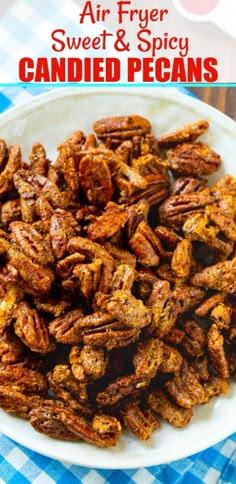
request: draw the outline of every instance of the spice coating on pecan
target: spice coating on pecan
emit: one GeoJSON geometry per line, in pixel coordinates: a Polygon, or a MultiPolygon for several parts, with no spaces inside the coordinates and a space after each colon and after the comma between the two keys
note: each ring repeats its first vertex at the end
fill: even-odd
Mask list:
{"type": "Polygon", "coordinates": [[[182,143],[191,142],[195,141],[196,139],[208,130],[209,126],[208,121],[204,120],[200,120],[188,125],[183,126],[183,127],[176,130],[171,133],[164,135],[158,139],[158,142],[161,148],[168,148],[175,145],[182,143]]]}

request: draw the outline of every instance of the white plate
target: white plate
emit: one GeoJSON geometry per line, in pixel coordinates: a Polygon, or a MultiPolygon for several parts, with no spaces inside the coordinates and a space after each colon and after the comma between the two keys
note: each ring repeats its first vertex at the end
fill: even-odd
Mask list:
{"type": "MultiPolygon", "coordinates": [[[[217,177],[224,172],[236,175],[235,161],[236,145],[236,123],[208,105],[170,89],[153,88],[149,90],[143,89],[96,89],[67,88],[57,89],[33,99],[28,103],[7,112],[0,117],[0,136],[10,143],[21,143],[26,161],[33,140],[44,143],[50,158],[55,159],[56,153],[55,147],[73,131],[79,128],[89,133],[95,120],[109,115],[140,114],[151,120],[156,135],[169,131],[184,124],[204,118],[210,121],[210,131],[203,138],[223,157],[223,170],[217,177]]],[[[132,468],[160,464],[179,459],[200,451],[216,443],[236,431],[235,411],[236,405],[236,384],[232,382],[228,395],[215,399],[209,404],[195,408],[193,419],[186,429],[176,429],[163,421],[160,430],[154,432],[152,439],[146,443],[139,441],[127,432],[122,435],[116,449],[99,449],[85,443],[71,443],[53,440],[34,431],[28,422],[0,411],[0,430],[15,441],[40,453],[59,460],[75,464],[98,468],[132,468]]]]}

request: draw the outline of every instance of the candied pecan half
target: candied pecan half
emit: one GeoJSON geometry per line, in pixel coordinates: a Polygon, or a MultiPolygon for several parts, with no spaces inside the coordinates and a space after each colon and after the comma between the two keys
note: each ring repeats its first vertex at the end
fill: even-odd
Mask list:
{"type": "Polygon", "coordinates": [[[135,328],[141,328],[150,324],[151,320],[151,310],[146,307],[140,299],[136,299],[130,292],[121,290],[113,291],[113,294],[104,297],[101,301],[97,301],[97,304],[104,310],[108,312],[111,316],[111,318],[115,319],[127,326],[135,328]]]}
{"type": "Polygon", "coordinates": [[[211,296],[202,302],[202,304],[195,310],[195,314],[200,317],[205,317],[210,313],[213,308],[225,300],[225,294],[221,293],[217,293],[212,296],[211,296]]]}
{"type": "Polygon", "coordinates": [[[80,412],[85,415],[91,415],[91,410],[88,405],[87,402],[88,399],[86,386],[82,383],[78,382],[74,377],[70,369],[69,365],[60,364],[55,366],[52,371],[48,372],[47,376],[50,388],[55,394],[58,398],[67,404],[72,408],[80,412]]]}
{"type": "Polygon", "coordinates": [[[33,143],[31,152],[29,156],[30,164],[30,169],[37,174],[46,177],[47,175],[49,165],[49,161],[47,160],[46,153],[45,149],[41,143],[37,142],[33,143]]]}
{"type": "Polygon", "coordinates": [[[78,194],[79,188],[79,182],[78,161],[76,155],[75,145],[69,142],[65,142],[58,147],[59,154],[62,165],[63,173],[66,184],[73,193],[78,194]]]}
{"type": "MultiPolygon", "coordinates": [[[[71,195],[69,192],[61,191],[60,190],[55,183],[53,183],[47,178],[43,176],[37,174],[30,170],[20,169],[14,176],[14,183],[19,193],[21,198],[26,202],[24,203],[30,204],[31,209],[34,208],[36,197],[43,196],[52,204],[53,208],[60,208],[65,209],[69,204],[71,199],[71,195]]],[[[30,219],[29,222],[33,222],[30,219]]],[[[28,220],[23,220],[26,222],[28,220]]]]}
{"type": "Polygon", "coordinates": [[[40,265],[33,261],[28,257],[24,254],[12,246],[8,251],[8,255],[10,260],[11,265],[15,267],[18,271],[22,279],[25,281],[29,288],[31,288],[39,294],[45,294],[49,292],[52,284],[55,278],[54,273],[48,268],[40,265]]]}
{"type": "Polygon", "coordinates": [[[234,259],[218,263],[214,265],[207,267],[194,275],[191,280],[192,284],[196,286],[200,286],[213,289],[227,293],[232,294],[236,293],[236,257],[234,259]]]}
{"type": "MultiPolygon", "coordinates": [[[[116,445],[119,434],[118,429],[118,424],[115,432],[100,434],[94,430],[91,424],[87,422],[84,418],[76,413],[69,407],[61,406],[58,402],[49,404],[45,402],[30,412],[30,423],[35,429],[37,431],[47,435],[52,438],[75,441],[81,440],[81,439],[91,444],[101,447],[112,447],[116,445]]],[[[106,417],[109,421],[109,416],[106,417]]]]}
{"type": "Polygon", "coordinates": [[[199,192],[205,189],[206,185],[206,180],[199,178],[188,176],[190,177],[182,177],[178,178],[171,184],[170,191],[170,195],[177,195],[195,192],[199,192]]]}
{"type": "Polygon", "coordinates": [[[187,355],[192,356],[190,357],[196,356],[200,356],[204,354],[204,349],[207,343],[206,334],[204,328],[200,324],[193,320],[189,319],[181,322],[181,327],[185,332],[185,336],[182,341],[181,345],[187,355]]]}
{"type": "Polygon", "coordinates": [[[104,213],[100,216],[93,222],[88,226],[87,234],[88,238],[94,241],[103,241],[110,238],[114,235],[121,229],[124,227],[128,219],[128,215],[127,211],[124,207],[120,206],[113,202],[109,202],[106,207],[104,213]]]}
{"type": "Polygon", "coordinates": [[[61,209],[57,209],[51,217],[50,224],[50,228],[49,230],[52,249],[57,259],[60,259],[64,257],[67,249],[67,244],[71,238],[75,236],[79,228],[76,220],[70,212],[61,209]]]}
{"type": "Polygon", "coordinates": [[[44,434],[51,438],[69,441],[79,441],[82,439],[72,432],[70,432],[64,423],[62,423],[58,409],[61,410],[61,402],[55,401],[46,401],[44,402],[39,402],[30,412],[30,422],[33,427],[36,431],[44,434]]]}
{"type": "MultiPolygon", "coordinates": [[[[88,423],[85,419],[77,414],[68,409],[61,411],[61,419],[68,429],[87,442],[91,444],[96,445],[99,447],[114,447],[116,446],[120,431],[119,424],[117,420],[116,432],[100,433],[93,428],[92,424],[88,423]]],[[[110,416],[107,416],[107,421],[110,420],[110,416]]],[[[105,420],[106,416],[103,414],[103,420],[105,420]]],[[[113,428],[114,426],[114,420],[113,422],[113,428]]]]}
{"type": "Polygon", "coordinates": [[[210,317],[213,322],[217,325],[219,329],[229,329],[229,327],[231,323],[232,313],[233,311],[231,307],[223,303],[220,303],[213,308],[210,314],[210,317]]]}
{"type": "Polygon", "coordinates": [[[229,389],[226,380],[215,375],[211,375],[209,379],[205,382],[203,386],[205,394],[205,395],[204,399],[202,403],[208,403],[211,399],[213,397],[221,395],[227,394],[229,389]]]}
{"type": "Polygon", "coordinates": [[[86,255],[87,258],[92,259],[96,258],[102,260],[103,264],[103,269],[100,281],[99,287],[99,291],[106,293],[111,287],[112,281],[112,274],[114,267],[114,261],[110,254],[100,245],[87,239],[80,237],[74,237],[67,243],[67,249],[69,253],[73,253],[77,252],[86,255]]]}
{"type": "Polygon", "coordinates": [[[211,191],[216,198],[220,198],[223,195],[230,195],[234,197],[236,196],[236,178],[231,175],[226,174],[225,176],[215,183],[211,189],[211,191]]]}
{"type": "Polygon", "coordinates": [[[155,375],[163,360],[163,343],[159,339],[155,338],[151,338],[141,343],[138,343],[137,348],[132,360],[135,369],[135,373],[138,377],[142,377],[153,378],[155,375]]]}
{"type": "Polygon", "coordinates": [[[9,385],[0,386],[0,405],[6,413],[14,413],[24,418],[28,418],[30,411],[34,408],[39,406],[43,401],[42,397],[35,395],[26,395],[22,393],[19,389],[17,385],[12,386],[9,385]]]}
{"type": "Polygon", "coordinates": [[[71,366],[71,370],[75,378],[82,383],[86,383],[100,378],[104,375],[108,364],[108,359],[103,348],[93,348],[88,346],[80,347],[77,345],[73,345],[70,351],[69,359],[71,366]]]}
{"type": "Polygon", "coordinates": [[[6,161],[7,153],[7,146],[5,140],[1,139],[0,140],[0,169],[2,169],[6,161]]]}
{"type": "Polygon", "coordinates": [[[187,219],[182,228],[186,238],[195,241],[203,242],[207,246],[212,249],[227,257],[230,255],[233,250],[233,244],[234,238],[236,234],[235,229],[236,227],[232,220],[232,224],[229,218],[219,213],[216,217],[221,220],[217,220],[220,224],[217,223],[216,218],[214,222],[209,215],[208,217],[209,211],[207,211],[203,214],[198,213],[192,215],[187,219]],[[232,229],[230,236],[226,235],[227,230],[226,225],[227,225],[229,230],[229,225],[231,225],[232,229]],[[219,237],[222,233],[225,235],[224,240],[219,237]]]}
{"type": "Polygon", "coordinates": [[[16,242],[24,254],[34,261],[42,265],[46,265],[52,263],[54,259],[50,246],[46,239],[36,230],[31,226],[23,222],[15,221],[10,224],[10,228],[13,236],[16,242]]]}
{"type": "Polygon", "coordinates": [[[224,339],[219,329],[216,324],[212,324],[209,330],[207,335],[208,347],[209,356],[218,374],[223,378],[229,377],[229,367],[226,356],[224,348],[224,339]]]}
{"type": "Polygon", "coordinates": [[[126,375],[128,376],[123,376],[116,379],[107,385],[104,391],[99,392],[96,399],[98,406],[110,406],[114,405],[121,400],[132,395],[138,394],[148,385],[150,380],[146,377],[138,377],[135,375],[126,375]]]}
{"type": "Polygon", "coordinates": [[[170,346],[164,343],[163,344],[163,356],[162,361],[159,367],[159,371],[163,373],[173,373],[179,371],[182,365],[183,361],[183,359],[180,353],[177,349],[170,346]]]}
{"type": "Polygon", "coordinates": [[[41,196],[37,198],[35,205],[35,210],[37,214],[40,218],[42,222],[46,232],[50,232],[50,228],[51,218],[54,213],[54,210],[50,204],[44,196],[41,196]]]}
{"type": "Polygon", "coordinates": [[[13,145],[9,147],[8,154],[8,158],[5,166],[3,170],[0,174],[0,197],[2,197],[3,196],[13,188],[13,177],[16,172],[20,169],[21,163],[21,149],[19,145],[13,145]]]}
{"type": "Polygon", "coordinates": [[[171,133],[163,135],[158,139],[158,143],[161,148],[168,148],[176,145],[177,144],[189,142],[193,142],[200,136],[208,130],[209,126],[208,121],[204,120],[200,120],[195,122],[177,129],[171,133]]]}
{"type": "Polygon", "coordinates": [[[48,386],[46,377],[40,373],[40,372],[23,367],[19,363],[14,365],[10,365],[0,366],[0,386],[9,385],[13,387],[17,386],[18,390],[26,394],[34,394],[43,395],[47,392],[48,386]]]}
{"type": "Polygon", "coordinates": [[[191,215],[197,213],[203,213],[206,206],[214,203],[214,198],[210,195],[204,190],[202,192],[182,194],[178,195],[174,195],[166,199],[164,203],[160,206],[159,211],[160,219],[160,223],[169,227],[178,229],[182,227],[182,226],[191,215]]]}
{"type": "Polygon", "coordinates": [[[230,376],[236,380],[236,355],[235,346],[232,345],[228,348],[227,353],[227,359],[229,367],[230,376]]]}
{"type": "Polygon", "coordinates": [[[192,259],[192,246],[190,241],[186,239],[184,239],[180,242],[179,242],[174,251],[172,256],[171,265],[171,269],[175,272],[176,276],[183,279],[187,279],[189,275],[191,267],[192,259]]]}
{"type": "Polygon", "coordinates": [[[169,179],[167,163],[159,157],[153,154],[149,153],[148,154],[137,157],[139,158],[134,158],[131,162],[131,166],[139,172],[141,176],[154,175],[160,175],[164,176],[168,184],[169,179]]]}
{"type": "Polygon", "coordinates": [[[173,344],[177,344],[176,345],[181,343],[186,333],[178,328],[174,327],[165,335],[164,340],[165,342],[173,344]]]}
{"type": "MultiPolygon", "coordinates": [[[[163,175],[154,175],[150,174],[143,177],[146,183],[145,188],[136,191],[131,195],[129,197],[127,201],[130,204],[135,203],[144,198],[148,203],[150,207],[158,204],[164,200],[168,196],[169,190],[168,183],[166,179],[163,175]]],[[[126,201],[126,200],[121,197],[118,201],[126,201]]]]}
{"type": "MultiPolygon", "coordinates": [[[[83,341],[85,345],[89,345],[93,347],[98,347],[102,346],[107,348],[107,350],[111,350],[114,348],[122,348],[129,345],[139,339],[140,332],[140,328],[132,328],[125,326],[117,321],[109,322],[103,325],[94,328],[90,327],[85,328],[83,332],[83,341]]],[[[109,315],[110,319],[112,317],[109,315]]]]}
{"type": "Polygon", "coordinates": [[[88,200],[92,205],[99,206],[105,206],[111,199],[113,191],[113,187],[112,182],[110,171],[107,164],[101,156],[92,154],[88,154],[83,156],[80,162],[79,167],[79,178],[81,185],[82,189],[88,200]]]}
{"type": "Polygon", "coordinates": [[[29,304],[25,301],[21,301],[19,304],[15,313],[16,320],[14,324],[15,333],[23,342],[27,346],[33,351],[43,354],[53,351],[55,348],[55,344],[50,343],[48,328],[45,320],[39,316],[37,309],[32,309],[29,304]]]}
{"type": "Polygon", "coordinates": [[[162,389],[157,388],[149,393],[147,400],[149,405],[153,411],[160,415],[163,419],[168,421],[171,424],[177,427],[183,427],[187,425],[191,419],[193,415],[192,408],[185,408],[181,407],[174,402],[170,400],[166,393],[161,390],[162,389]]]}
{"type": "Polygon", "coordinates": [[[190,285],[185,285],[187,286],[177,287],[173,292],[180,305],[179,314],[184,314],[192,310],[201,302],[205,295],[205,291],[190,285]]]}
{"type": "MultiPolygon", "coordinates": [[[[58,341],[64,343],[70,344],[74,344],[80,341],[81,335],[81,329],[80,325],[77,330],[76,322],[77,323],[85,318],[83,311],[79,308],[69,311],[55,319],[49,324],[49,333],[58,341]]],[[[91,315],[90,318],[91,320],[91,315]]]]}
{"type": "Polygon", "coordinates": [[[42,311],[51,314],[56,317],[60,316],[67,309],[71,306],[71,302],[66,300],[58,299],[50,297],[45,298],[33,297],[33,302],[36,307],[39,311],[42,311]]]}
{"type": "Polygon", "coordinates": [[[134,433],[136,437],[140,439],[145,441],[151,438],[153,429],[157,429],[160,425],[159,421],[153,414],[151,415],[149,410],[149,414],[142,410],[138,404],[135,403],[126,405],[122,410],[122,415],[124,424],[127,429],[134,433]]]}
{"type": "Polygon", "coordinates": [[[200,380],[201,381],[205,382],[209,380],[210,375],[209,372],[209,368],[210,362],[207,354],[204,355],[196,358],[191,359],[191,365],[194,370],[198,375],[200,380]]]}
{"type": "Polygon", "coordinates": [[[147,134],[151,132],[151,126],[148,120],[138,115],[132,115],[128,116],[109,117],[98,121],[94,124],[93,128],[99,139],[104,140],[109,139],[112,144],[119,144],[123,140],[128,139],[134,136],[141,136],[147,134]]]}
{"type": "Polygon", "coordinates": [[[127,234],[127,238],[130,239],[135,232],[139,224],[143,221],[147,221],[148,214],[149,210],[149,206],[147,202],[147,201],[142,199],[136,204],[130,205],[127,209],[128,216],[128,220],[126,230],[127,234]]]}
{"type": "Polygon", "coordinates": [[[108,415],[100,414],[94,416],[92,422],[92,427],[99,435],[120,434],[121,430],[121,425],[119,421],[114,417],[108,415]]]}
{"type": "Polygon", "coordinates": [[[221,164],[221,157],[216,153],[208,146],[203,143],[200,142],[196,143],[184,143],[179,145],[175,148],[167,152],[167,163],[170,169],[174,174],[176,176],[193,175],[200,176],[205,175],[209,175],[216,171],[220,168],[221,164]]]}
{"type": "Polygon", "coordinates": [[[119,264],[117,268],[113,275],[112,287],[112,291],[118,291],[116,290],[127,291],[127,292],[131,291],[134,281],[135,277],[135,271],[133,268],[126,264],[119,264]]]}
{"type": "Polygon", "coordinates": [[[62,279],[66,279],[70,277],[73,273],[74,267],[79,264],[85,260],[85,255],[76,252],[72,254],[61,260],[57,262],[56,268],[56,272],[58,276],[62,279]]]}
{"type": "Polygon", "coordinates": [[[8,289],[5,295],[0,300],[0,334],[3,334],[4,329],[11,324],[11,322],[14,316],[14,312],[19,302],[22,298],[23,297],[23,293],[21,289],[15,285],[8,287],[8,289]]]}
{"type": "Polygon", "coordinates": [[[160,260],[160,256],[166,255],[166,253],[161,244],[161,243],[149,225],[145,221],[139,222],[139,224],[133,236],[129,240],[129,244],[131,249],[135,254],[139,263],[146,267],[158,266],[160,260]]]}
{"type": "Polygon", "coordinates": [[[13,200],[9,200],[2,205],[1,208],[1,222],[5,225],[7,225],[13,221],[20,220],[21,216],[21,212],[20,199],[18,198],[13,200]]]}
{"type": "Polygon", "coordinates": [[[168,392],[180,407],[191,408],[193,405],[202,403],[204,396],[204,390],[202,386],[199,381],[198,376],[191,367],[185,359],[181,368],[175,375],[173,379],[166,382],[164,386],[168,392]]]}
{"type": "Polygon", "coordinates": [[[12,330],[12,328],[7,328],[4,332],[2,338],[1,336],[0,345],[0,361],[4,364],[8,365],[9,364],[17,363],[17,362],[21,361],[22,357],[26,350],[25,346],[20,339],[16,336],[12,330]]]}

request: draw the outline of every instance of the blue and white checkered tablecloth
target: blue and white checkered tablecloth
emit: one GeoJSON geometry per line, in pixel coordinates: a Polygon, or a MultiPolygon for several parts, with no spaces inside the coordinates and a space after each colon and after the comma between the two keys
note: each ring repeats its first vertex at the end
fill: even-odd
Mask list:
{"type": "MultiPolygon", "coordinates": [[[[163,465],[129,470],[110,470],[92,469],[59,462],[32,451],[14,442],[0,433],[0,484],[7,483],[26,484],[24,483],[45,484],[57,483],[62,484],[71,484],[75,483],[94,484],[112,483],[117,484],[124,483],[149,484],[154,483],[175,484],[179,483],[188,484],[198,484],[202,483],[213,484],[236,484],[236,434],[204,451],[184,459],[163,465]]],[[[49,89],[32,85],[26,88],[20,87],[5,87],[0,90],[0,112],[19,104],[49,89]]]]}

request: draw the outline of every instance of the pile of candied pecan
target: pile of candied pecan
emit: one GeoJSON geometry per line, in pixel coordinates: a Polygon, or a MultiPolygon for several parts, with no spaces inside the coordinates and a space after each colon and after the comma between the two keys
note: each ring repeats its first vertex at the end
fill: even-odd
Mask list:
{"type": "Polygon", "coordinates": [[[213,397],[228,392],[228,377],[236,378],[236,260],[234,247],[236,239],[236,179],[227,174],[211,188],[207,188],[204,177],[219,169],[221,162],[220,156],[204,143],[195,140],[208,129],[207,121],[199,121],[158,139],[154,137],[150,122],[138,115],[103,119],[94,124],[95,135],[77,131],[58,147],[58,157],[53,165],[48,159],[44,147],[38,142],[33,144],[28,164],[22,161],[20,145],[8,146],[0,140],[0,185],[1,207],[0,252],[0,334],[0,405],[6,411],[28,418],[36,430],[54,438],[76,441],[81,439],[101,447],[115,446],[122,426],[143,440],[150,439],[153,430],[159,427],[159,417],[178,427],[186,426],[193,416],[193,405],[207,403],[213,397]]]}

